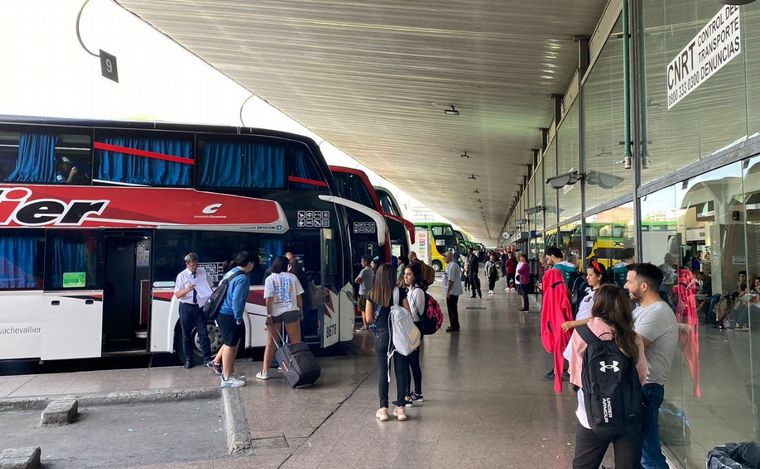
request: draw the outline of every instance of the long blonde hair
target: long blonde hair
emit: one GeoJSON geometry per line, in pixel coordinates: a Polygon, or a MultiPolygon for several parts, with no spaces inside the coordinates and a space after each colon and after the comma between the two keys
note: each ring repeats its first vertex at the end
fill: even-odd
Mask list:
{"type": "Polygon", "coordinates": [[[396,281],[392,267],[388,263],[383,263],[378,268],[375,274],[375,279],[372,288],[368,294],[368,298],[376,307],[385,306],[391,306],[392,297],[396,281]]]}

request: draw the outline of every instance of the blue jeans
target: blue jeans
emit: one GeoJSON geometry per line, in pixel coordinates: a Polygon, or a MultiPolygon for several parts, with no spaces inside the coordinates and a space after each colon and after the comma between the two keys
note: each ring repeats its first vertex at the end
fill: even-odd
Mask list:
{"type": "Polygon", "coordinates": [[[643,423],[642,421],[643,444],[641,462],[643,469],[668,469],[669,467],[662,452],[661,447],[659,425],[659,410],[664,398],[664,386],[659,384],[649,383],[642,387],[642,398],[644,406],[643,423]]]}

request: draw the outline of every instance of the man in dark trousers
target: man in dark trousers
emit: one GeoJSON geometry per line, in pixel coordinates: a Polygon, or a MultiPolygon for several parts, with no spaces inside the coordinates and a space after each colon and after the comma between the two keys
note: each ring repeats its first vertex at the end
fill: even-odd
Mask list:
{"type": "Polygon", "coordinates": [[[197,331],[205,365],[211,367],[211,359],[210,341],[207,331],[205,318],[200,308],[210,295],[212,282],[205,269],[198,267],[199,258],[196,253],[192,252],[184,257],[186,268],[176,277],[174,294],[179,301],[179,315],[182,334],[182,342],[185,362],[184,363],[185,368],[190,368],[194,365],[193,356],[194,344],[193,329],[197,331]]]}
{"type": "Polygon", "coordinates": [[[468,248],[468,277],[470,282],[471,288],[471,298],[475,298],[477,293],[478,297],[482,299],[481,283],[478,275],[479,267],[480,260],[477,254],[473,250],[472,248],[468,248]]]}

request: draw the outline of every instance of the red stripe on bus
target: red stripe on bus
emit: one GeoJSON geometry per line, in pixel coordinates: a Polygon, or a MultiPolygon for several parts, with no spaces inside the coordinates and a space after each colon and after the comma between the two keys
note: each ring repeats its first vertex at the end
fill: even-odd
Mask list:
{"type": "Polygon", "coordinates": [[[323,181],[297,177],[293,176],[289,176],[288,179],[291,182],[307,184],[322,187],[327,187],[327,183],[323,181]]]}
{"type": "Polygon", "coordinates": [[[179,157],[176,156],[142,150],[108,144],[101,142],[94,142],[94,148],[106,151],[111,151],[144,157],[162,160],[184,164],[194,165],[194,159],[179,157]]]}

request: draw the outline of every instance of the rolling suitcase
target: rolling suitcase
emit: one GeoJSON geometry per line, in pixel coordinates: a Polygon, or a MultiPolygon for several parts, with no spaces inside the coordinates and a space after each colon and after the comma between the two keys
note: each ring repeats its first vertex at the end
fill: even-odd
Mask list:
{"type": "Polygon", "coordinates": [[[275,339],[274,341],[277,347],[275,354],[275,358],[278,363],[285,378],[293,388],[298,386],[314,384],[321,374],[321,369],[316,359],[306,343],[302,343],[292,344],[284,342],[284,337],[274,328],[270,326],[269,331],[275,339]]]}

